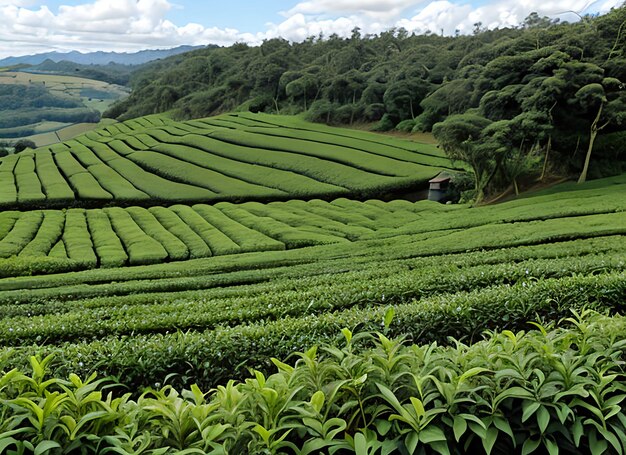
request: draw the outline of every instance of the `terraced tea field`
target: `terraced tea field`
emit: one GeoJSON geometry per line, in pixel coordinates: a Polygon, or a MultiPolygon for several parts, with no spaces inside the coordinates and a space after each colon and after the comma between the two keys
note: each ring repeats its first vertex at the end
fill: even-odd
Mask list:
{"type": "MultiPolygon", "coordinates": [[[[103,346],[117,346],[123,359],[135,358],[131,351],[138,343],[162,342],[164,347],[170,346],[171,328],[195,331],[191,339],[219,336],[214,332],[221,324],[238,334],[250,324],[265,334],[267,321],[277,319],[276,333],[290,349],[320,337],[333,336],[334,330],[321,330],[308,339],[299,333],[312,317],[340,324],[374,321],[389,303],[406,303],[408,309],[444,305],[437,295],[446,294],[445,299],[483,299],[482,294],[500,293],[504,296],[528,292],[521,285],[553,286],[543,283],[546,278],[577,287],[578,279],[604,282],[606,294],[591,298],[584,293],[551,303],[529,293],[520,301],[530,315],[556,306],[563,312],[572,298],[575,307],[623,298],[626,243],[626,176],[592,182],[584,187],[567,184],[558,189],[490,207],[447,206],[425,201],[357,202],[351,200],[231,204],[138,208],[71,209],[66,211],[3,212],[0,216],[1,253],[18,255],[1,261],[0,298],[2,305],[1,335],[11,347],[30,340],[47,340],[46,351],[65,339],[64,352],[89,351],[81,358],[97,358],[103,346]],[[286,317],[300,328],[285,331],[280,327],[286,317]],[[110,267],[66,274],[58,272],[98,267],[110,267]],[[335,310],[357,315],[345,320],[335,310]],[[45,275],[19,277],[34,271],[45,275]],[[128,268],[121,265],[154,264],[128,268]]],[[[254,359],[263,358],[282,344],[263,342],[263,354],[244,351],[254,359]]],[[[109,374],[122,367],[112,364],[105,368],[109,374]]],[[[493,315],[495,326],[508,325],[493,315]]],[[[14,347],[7,352],[15,354],[26,348],[14,347]]],[[[455,336],[470,335],[462,330],[455,336]]]]}
{"type": "MultiPolygon", "coordinates": [[[[579,414],[566,415],[558,434],[584,431],[576,442],[571,435],[557,443],[565,447],[588,448],[594,441],[591,391],[605,384],[607,401],[623,397],[619,384],[624,373],[618,357],[623,355],[624,318],[593,315],[592,311],[613,315],[622,311],[626,295],[626,175],[578,184],[567,183],[496,205],[478,207],[380,199],[394,192],[414,190],[439,171],[455,167],[435,147],[265,115],[235,114],[181,123],[153,116],[108,126],[61,144],[0,160],[0,182],[5,210],[0,213],[0,372],[0,428],[0,445],[34,447],[19,425],[49,426],[49,447],[73,447],[84,443],[126,451],[201,447],[197,453],[278,453],[256,449],[273,440],[263,430],[284,432],[285,445],[303,453],[315,444],[339,444],[346,453],[357,453],[350,441],[367,436],[396,449],[413,443],[388,432],[411,432],[388,418],[391,412],[433,412],[432,423],[417,436],[452,447],[488,448],[493,440],[511,452],[528,440],[551,447],[558,442],[544,420],[560,421],[563,402],[579,414]],[[533,395],[537,381],[578,370],[576,400],[568,394],[533,395]],[[340,428],[331,442],[319,442],[317,418],[340,428]],[[106,396],[93,373],[122,384],[106,396]],[[37,417],[58,396],[60,404],[41,425],[37,417]],[[277,421],[302,424],[302,432],[292,432],[277,421]],[[460,396],[458,407],[446,407],[449,396],[460,396]],[[513,333],[532,328],[531,321],[540,322],[540,331],[513,333]],[[467,419],[476,426],[459,429],[459,419],[467,419]],[[61,425],[84,432],[75,439],[61,425]],[[32,379],[10,369],[34,370],[32,379]],[[175,441],[164,427],[182,432],[175,441]],[[553,329],[555,321],[570,325],[565,329],[553,329]],[[362,426],[370,418],[377,422],[368,429],[362,426]],[[575,419],[587,412],[587,424],[575,419]],[[392,337],[404,337],[406,348],[392,337]]],[[[604,418],[616,436],[622,430],[621,411],[604,418]]]]}
{"type": "Polygon", "coordinates": [[[162,116],[150,116],[113,125],[79,136],[72,140],[0,159],[0,206],[11,208],[58,205],[101,206],[109,202],[153,204],[160,202],[205,202],[259,200],[284,200],[296,198],[330,198],[344,196],[356,198],[424,189],[427,181],[442,170],[456,168],[436,147],[380,137],[372,134],[323,127],[289,119],[250,114],[233,114],[215,118],[176,123],[162,116]]]}
{"type": "Polygon", "coordinates": [[[458,237],[468,246],[471,239],[484,240],[483,233],[488,232],[511,239],[532,236],[543,238],[551,233],[565,238],[609,233],[622,234],[626,228],[622,213],[626,208],[626,178],[619,177],[590,184],[587,188],[523,199],[492,207],[474,208],[442,205],[427,201],[413,203],[401,200],[386,202],[375,200],[360,202],[344,199],[327,202],[321,200],[276,202],[265,204],[254,202],[239,204],[228,203],[143,207],[56,210],[8,211],[0,213],[0,276],[38,271],[57,272],[101,267],[105,268],[149,264],[252,252],[295,249],[317,245],[339,244],[409,235],[428,235],[430,242],[454,244],[458,237]]]}

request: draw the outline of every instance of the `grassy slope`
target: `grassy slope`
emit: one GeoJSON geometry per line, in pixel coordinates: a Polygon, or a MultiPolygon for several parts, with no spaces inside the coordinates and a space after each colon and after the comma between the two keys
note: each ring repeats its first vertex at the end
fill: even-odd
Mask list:
{"type": "MultiPolygon", "coordinates": [[[[445,340],[448,335],[475,337],[487,327],[521,328],[517,324],[536,314],[550,319],[566,316],[570,308],[616,308],[626,297],[624,285],[626,218],[624,211],[625,176],[574,187],[566,185],[535,196],[488,207],[474,208],[397,201],[386,204],[374,200],[363,204],[341,199],[331,204],[309,203],[310,212],[337,206],[335,223],[348,212],[365,227],[367,219],[356,214],[366,206],[389,212],[388,220],[398,219],[398,226],[382,228],[367,239],[290,250],[242,253],[167,264],[94,270],[44,276],[0,279],[0,339],[6,347],[1,354],[18,361],[30,342],[44,343],[43,352],[60,350],[69,368],[91,368],[106,354],[111,360],[99,367],[103,372],[119,374],[129,383],[149,383],[174,371],[209,385],[224,380],[245,365],[267,368],[267,356],[284,356],[295,349],[303,349],[315,341],[331,339],[341,326],[378,323],[388,304],[395,304],[401,327],[413,327],[411,335],[419,340],[445,340]],[[400,222],[403,213],[417,218],[411,223],[400,222]],[[140,356],[151,358],[143,368],[137,368],[140,356]],[[189,332],[184,336],[171,333],[173,327],[189,332]],[[211,366],[202,370],[195,362],[211,366]]],[[[281,204],[257,205],[253,209],[275,208],[281,204]]]]}
{"type": "Polygon", "coordinates": [[[240,200],[268,200],[344,196],[353,198],[378,197],[388,193],[424,188],[427,180],[445,169],[452,169],[456,167],[434,147],[362,132],[316,125],[289,118],[248,114],[232,114],[218,117],[179,123],[162,116],[149,116],[102,128],[85,134],[63,143],[21,154],[15,164],[15,158],[0,159],[0,186],[7,188],[0,202],[6,208],[16,208],[71,204],[100,206],[111,200],[127,204],[151,198],[151,202],[210,202],[240,200]],[[55,164],[44,169],[30,165],[30,161],[45,161],[43,155],[51,155],[55,164]],[[52,181],[60,184],[50,187],[52,181]]]}
{"type": "Polygon", "coordinates": [[[438,253],[437,248],[448,250],[458,243],[465,249],[506,245],[517,240],[597,235],[626,233],[623,212],[626,208],[626,176],[621,176],[591,183],[583,188],[562,184],[563,192],[555,189],[498,205],[473,208],[458,205],[450,206],[424,201],[413,203],[406,201],[383,202],[375,200],[360,202],[343,199],[326,202],[321,200],[276,202],[265,204],[250,202],[242,204],[220,203],[214,206],[205,205],[140,208],[71,209],[67,211],[4,212],[0,217],[0,277],[35,272],[58,272],[88,268],[151,264],[251,252],[297,249],[316,245],[337,244],[419,235],[429,236],[423,241],[425,250],[438,253]]]}

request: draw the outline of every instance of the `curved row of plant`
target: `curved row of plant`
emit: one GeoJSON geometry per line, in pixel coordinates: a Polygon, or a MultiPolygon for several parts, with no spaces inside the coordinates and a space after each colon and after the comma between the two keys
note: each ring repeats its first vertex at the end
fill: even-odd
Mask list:
{"type": "Polygon", "coordinates": [[[31,358],[31,375],[13,369],[0,377],[0,450],[21,453],[28,451],[43,454],[82,453],[293,454],[488,453],[531,453],[537,450],[547,453],[625,453],[626,435],[624,348],[626,344],[626,318],[619,316],[609,318],[587,312],[564,321],[559,327],[537,325],[528,332],[490,333],[485,340],[469,346],[458,341],[446,348],[436,344],[416,345],[388,336],[394,313],[386,311],[381,332],[354,333],[343,328],[344,341],[303,350],[284,363],[273,358],[276,373],[267,376],[257,370],[242,383],[229,381],[206,393],[194,385],[180,392],[169,386],[148,389],[137,398],[106,390],[117,384],[93,375],[83,379],[72,373],[65,379],[49,377],[50,358],[31,358]]]}
{"type": "Polygon", "coordinates": [[[250,120],[233,114],[214,119],[177,122],[162,116],[151,116],[95,130],[60,144],[8,156],[0,159],[0,205],[14,208],[37,207],[43,204],[70,205],[75,202],[101,206],[110,201],[144,203],[262,200],[266,201],[321,197],[328,199],[344,196],[373,197],[414,187],[424,187],[429,179],[445,169],[455,169],[450,160],[433,150],[419,151],[419,146],[408,149],[405,141],[388,140],[382,144],[373,133],[367,138],[338,129],[335,134],[312,126],[306,135],[295,130],[259,122],[257,127],[249,126],[250,120]]]}
{"type": "MultiPolygon", "coordinates": [[[[160,262],[166,258],[184,257],[185,252],[208,256],[241,252],[256,245],[261,250],[282,249],[280,244],[295,248],[318,244],[334,244],[330,250],[320,246],[297,252],[288,251],[249,253],[258,266],[264,267],[276,261],[289,263],[323,259],[329,251],[338,256],[371,255],[373,251],[382,252],[387,248],[399,251],[398,245],[405,245],[402,255],[412,251],[413,256],[431,256],[485,249],[493,249],[585,238],[626,234],[626,213],[622,212],[566,217],[528,222],[484,224],[464,229],[438,229],[434,227],[425,232],[418,227],[416,236],[403,231],[403,235],[374,237],[351,244],[346,237],[351,231],[356,237],[363,228],[344,225],[344,232],[332,232],[324,228],[323,219],[303,212],[299,215],[289,215],[292,225],[266,217],[254,215],[240,207],[228,206],[222,209],[230,223],[238,228],[227,235],[197,212],[186,206],[174,206],[172,211],[158,207],[151,211],[141,210],[136,215],[147,215],[148,219],[132,218],[130,211],[116,208],[88,211],[86,216],[80,209],[68,210],[64,224],[62,216],[54,217],[55,213],[44,219],[42,212],[28,212],[16,222],[14,227],[0,242],[0,252],[23,250],[41,256],[0,259],[0,276],[9,276],[48,273],[58,273],[96,267],[99,257],[102,266],[120,266],[128,260],[135,264],[160,262]],[[262,242],[246,242],[247,234],[252,232],[262,242]],[[42,256],[47,249],[49,256],[42,256]],[[171,219],[160,218],[166,215],[171,219]]],[[[29,281],[15,278],[0,281],[0,289],[10,289],[10,283],[29,281]]],[[[29,287],[40,287],[46,279],[31,279],[29,287]]],[[[123,276],[134,276],[135,269],[123,272],[123,276]]],[[[244,262],[249,261],[249,256],[236,256],[244,262]]]]}
{"type": "MultiPolygon", "coordinates": [[[[54,345],[25,345],[1,348],[0,356],[17,367],[25,358],[24,353],[57,354],[56,373],[64,375],[71,371],[83,374],[96,370],[105,375],[116,375],[121,382],[135,388],[160,382],[169,375],[175,383],[186,384],[193,382],[212,387],[240,374],[249,366],[267,372],[269,357],[285,357],[293,351],[306,349],[310,344],[327,341],[343,327],[362,327],[375,330],[380,325],[388,306],[383,300],[345,309],[305,309],[302,315],[258,318],[252,322],[234,326],[218,325],[206,331],[174,331],[175,325],[165,332],[143,335],[130,333],[119,336],[106,336],[106,329],[100,333],[101,321],[78,325],[99,338],[92,340],[77,340],[54,345]]],[[[443,295],[394,306],[397,320],[392,330],[394,335],[408,335],[416,342],[446,341],[449,336],[466,339],[477,339],[487,329],[521,329],[529,318],[540,318],[550,321],[566,316],[571,309],[595,308],[604,311],[620,311],[626,298],[626,272],[615,272],[593,276],[579,276],[525,283],[513,286],[501,286],[453,295],[443,295]]],[[[33,332],[30,340],[41,341],[48,335],[52,338],[71,327],[55,325],[38,340],[33,332]]],[[[28,321],[15,327],[21,331],[28,332],[28,321]]],[[[124,324],[123,318],[116,318],[110,324],[124,324]]],[[[11,336],[10,327],[5,327],[6,336],[11,336]]],[[[181,311],[181,321],[188,317],[181,311]]],[[[267,302],[277,303],[270,297],[267,302]]]]}
{"type": "MultiPolygon", "coordinates": [[[[70,294],[62,301],[54,301],[52,296],[40,302],[32,300],[20,305],[0,293],[0,305],[0,345],[15,346],[36,342],[40,344],[74,342],[118,335],[165,333],[174,327],[178,330],[205,330],[221,326],[233,326],[307,315],[316,315],[353,308],[366,308],[370,305],[418,303],[425,308],[441,306],[442,302],[477,298],[481,301],[495,293],[510,292],[510,286],[531,286],[542,280],[620,271],[626,270],[625,250],[603,254],[543,260],[532,259],[514,264],[480,265],[445,270],[435,267],[411,267],[411,261],[366,264],[358,270],[298,278],[285,277],[273,279],[266,284],[253,284],[225,291],[219,288],[201,290],[207,285],[206,278],[173,280],[179,292],[151,292],[79,301],[79,294],[70,294]]],[[[563,295],[552,294],[552,298],[565,300],[565,290],[563,295]]],[[[247,275],[258,277],[259,273],[252,272],[247,275]]],[[[153,290],[159,289],[153,282],[153,290]]]]}

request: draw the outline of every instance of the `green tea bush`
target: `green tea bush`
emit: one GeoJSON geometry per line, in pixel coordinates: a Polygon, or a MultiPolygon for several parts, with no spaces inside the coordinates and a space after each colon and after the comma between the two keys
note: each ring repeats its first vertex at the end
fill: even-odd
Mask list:
{"type": "Polygon", "coordinates": [[[35,169],[35,161],[32,153],[25,153],[20,155],[14,170],[15,183],[18,190],[17,197],[18,202],[29,203],[45,199],[45,195],[42,190],[41,183],[35,169]]]}
{"type": "MultiPolygon", "coordinates": [[[[184,158],[197,165],[214,169],[227,175],[236,175],[243,180],[269,188],[273,188],[295,197],[308,195],[312,193],[328,194],[332,195],[346,193],[345,189],[308,176],[287,160],[268,160],[251,149],[233,144],[218,141],[208,137],[191,134],[177,138],[160,134],[159,138],[163,140],[163,144],[155,146],[155,150],[175,156],[184,158]],[[260,166],[264,172],[259,173],[260,166]]],[[[154,130],[150,134],[157,134],[154,130]]]]}
{"type": "Polygon", "coordinates": [[[163,177],[170,181],[183,182],[205,189],[210,193],[210,197],[213,198],[220,192],[220,187],[231,185],[237,189],[237,180],[228,178],[207,169],[197,167],[187,162],[170,157],[166,155],[151,151],[137,151],[128,156],[128,158],[150,172],[163,177]]]}
{"type": "Polygon", "coordinates": [[[126,210],[141,229],[148,235],[160,243],[167,252],[170,260],[184,260],[189,258],[189,250],[185,244],[177,237],[161,225],[154,215],[146,209],[138,207],[129,207],[126,210]]]}
{"type": "MultiPolygon", "coordinates": [[[[408,305],[423,313],[423,321],[412,321],[424,330],[439,322],[437,318],[447,317],[449,326],[433,327],[447,333],[458,324],[458,332],[449,335],[475,337],[484,329],[509,321],[513,324],[533,314],[540,314],[547,319],[557,316],[566,308],[580,308],[588,304],[601,309],[618,307],[617,298],[626,295],[623,288],[611,280],[602,281],[617,297],[597,297],[598,279],[573,280],[568,278],[570,273],[594,270],[593,259],[562,271],[555,268],[544,270],[544,275],[557,277],[564,290],[558,295],[553,281],[546,287],[534,286],[528,277],[540,275],[541,266],[528,264],[499,273],[489,274],[484,266],[435,280],[411,271],[381,267],[380,271],[371,270],[367,273],[331,274],[310,279],[273,280],[269,286],[257,286],[229,294],[188,292],[143,295],[87,301],[65,305],[45,303],[40,307],[29,303],[22,309],[16,307],[2,308],[6,318],[0,323],[0,341],[7,345],[30,342],[43,337],[56,343],[104,336],[162,332],[174,326],[181,330],[207,330],[219,325],[233,326],[305,316],[310,317],[354,309],[372,310],[380,304],[408,305]],[[516,298],[525,302],[526,310],[507,304],[488,315],[485,306],[491,301],[516,298]],[[467,320],[467,315],[454,313],[473,306],[479,311],[476,321],[467,320]],[[571,288],[584,295],[571,296],[571,288]],[[538,297],[529,296],[529,292],[538,292],[538,297]],[[507,284],[518,281],[517,287],[507,284]],[[559,298],[559,303],[549,302],[559,298]]],[[[194,288],[189,280],[181,279],[178,284],[194,288]]],[[[371,318],[365,315],[364,322],[371,318]]]]}
{"type": "Polygon", "coordinates": [[[365,217],[360,213],[354,213],[336,208],[332,208],[325,202],[318,199],[308,201],[304,201],[294,200],[288,201],[289,205],[330,220],[337,221],[346,225],[359,226],[365,229],[364,233],[368,233],[377,229],[379,224],[372,218],[365,217]]]}
{"type": "Polygon", "coordinates": [[[156,146],[160,144],[160,141],[154,139],[154,138],[147,134],[143,132],[140,133],[136,134],[135,133],[135,137],[145,145],[143,146],[150,148],[156,146]]]}
{"type": "Polygon", "coordinates": [[[70,183],[78,198],[83,199],[92,199],[109,200],[113,198],[111,194],[101,187],[97,180],[81,164],[70,151],[64,151],[63,152],[55,153],[54,157],[57,164],[63,174],[70,183]]]}
{"type": "Polygon", "coordinates": [[[271,218],[293,228],[306,232],[311,232],[315,234],[319,234],[347,238],[346,232],[349,232],[349,228],[340,223],[333,222],[332,220],[324,219],[325,222],[321,222],[313,215],[305,211],[299,211],[288,206],[290,202],[261,204],[257,202],[247,202],[239,206],[255,216],[271,218]]]}
{"type": "Polygon", "coordinates": [[[126,264],[128,260],[128,256],[119,238],[111,225],[109,218],[103,210],[96,209],[86,211],[87,220],[96,253],[98,257],[100,267],[108,268],[113,267],[120,267],[126,264]]]}
{"type": "Polygon", "coordinates": [[[89,171],[105,190],[112,194],[115,200],[125,201],[130,200],[130,201],[149,200],[150,196],[146,193],[138,189],[129,181],[124,178],[110,166],[101,163],[99,164],[95,164],[89,167],[89,171]]]}
{"type": "MultiPolygon", "coordinates": [[[[190,378],[206,386],[215,386],[248,367],[268,371],[270,357],[284,357],[295,351],[301,351],[311,344],[332,340],[332,334],[344,327],[377,330],[391,300],[381,298],[366,305],[332,311],[324,310],[325,300],[318,301],[319,309],[303,308],[296,300],[293,310],[278,308],[277,315],[266,315],[264,319],[231,327],[217,324],[212,330],[171,333],[160,331],[151,335],[150,326],[172,327],[171,318],[180,318],[182,326],[189,320],[193,328],[197,322],[208,317],[219,323],[218,309],[211,310],[208,303],[199,302],[197,312],[183,306],[168,316],[167,312],[150,316],[140,309],[135,318],[89,319],[78,314],[69,314],[57,320],[50,318],[14,318],[3,322],[4,342],[19,346],[21,338],[28,343],[35,337],[60,341],[66,336],[82,339],[77,331],[84,331],[86,340],[95,335],[103,338],[87,342],[71,342],[57,346],[42,346],[36,350],[42,353],[59,353],[64,360],[57,368],[73,371],[89,371],[95,367],[104,374],[117,376],[123,382],[135,387],[161,381],[167,374],[176,373],[178,382],[186,383],[190,378]],[[126,330],[149,332],[144,335],[104,336],[110,331],[122,333],[126,330]],[[294,316],[282,315],[283,311],[293,311],[294,316]]],[[[603,311],[619,309],[626,295],[625,273],[621,272],[597,276],[550,279],[531,284],[495,287],[484,291],[477,290],[452,296],[443,295],[424,300],[395,305],[396,321],[390,333],[407,336],[414,342],[447,342],[449,336],[467,340],[477,340],[486,329],[524,329],[528,318],[554,320],[565,317],[571,309],[596,308],[603,311]]],[[[22,343],[21,347],[0,351],[9,354],[33,349],[22,343]]],[[[223,321],[234,317],[232,307],[224,306],[223,321]]]]}
{"type": "Polygon", "coordinates": [[[118,207],[113,207],[104,209],[111,222],[112,227],[123,244],[128,256],[130,265],[142,265],[162,262],[168,258],[168,253],[159,242],[145,233],[135,222],[128,212],[118,207]]]}
{"type": "Polygon", "coordinates": [[[281,128],[253,127],[243,127],[244,131],[267,135],[273,137],[286,137],[296,139],[303,139],[313,143],[317,143],[326,145],[336,145],[357,151],[369,153],[408,162],[429,166],[434,166],[444,168],[451,168],[453,167],[449,159],[444,157],[431,155],[422,151],[408,150],[400,147],[396,144],[392,145],[379,142],[374,137],[368,136],[367,139],[352,136],[342,130],[336,129],[332,131],[324,131],[308,129],[305,127],[292,127],[286,126],[281,128]]]}
{"type": "Polygon", "coordinates": [[[65,223],[65,227],[62,239],[65,246],[68,258],[79,263],[85,268],[93,268],[97,266],[98,261],[94,251],[90,233],[88,229],[84,209],[71,209],[66,212],[65,223]]]}
{"type": "Polygon", "coordinates": [[[63,143],[55,144],[50,147],[54,153],[70,152],[77,161],[86,169],[95,165],[101,164],[104,162],[94,154],[92,150],[76,140],[72,139],[63,143]]]}
{"type": "Polygon", "coordinates": [[[215,206],[231,218],[244,225],[254,230],[256,230],[283,243],[288,248],[300,248],[313,245],[346,242],[345,238],[318,232],[309,232],[301,231],[286,224],[272,218],[264,216],[257,216],[242,208],[246,205],[237,206],[227,203],[220,203],[215,206]]]}
{"type": "MultiPolygon", "coordinates": [[[[253,148],[291,153],[296,153],[300,155],[315,157],[335,163],[339,163],[377,175],[398,176],[409,176],[418,175],[424,172],[424,168],[409,162],[401,162],[395,159],[385,156],[357,150],[332,144],[327,144],[321,147],[317,144],[296,137],[272,136],[271,137],[242,130],[236,131],[225,129],[219,129],[212,133],[211,136],[223,141],[237,144],[253,148]]],[[[432,170],[428,171],[432,174],[432,170]]]]}
{"type": "Polygon", "coordinates": [[[20,157],[21,156],[17,155],[13,154],[13,155],[4,156],[0,162],[0,172],[6,172],[13,173],[14,171],[15,166],[20,157]]]}
{"type": "Polygon", "coordinates": [[[181,183],[171,181],[149,172],[128,159],[118,154],[110,148],[107,144],[88,139],[84,136],[80,136],[79,139],[82,144],[90,148],[100,160],[104,162],[125,179],[132,183],[135,188],[157,199],[191,199],[191,200],[211,197],[212,193],[207,190],[181,183]]]}
{"type": "Polygon", "coordinates": [[[19,255],[25,257],[42,257],[47,256],[51,249],[59,240],[62,236],[65,223],[65,213],[61,211],[43,211],[43,220],[33,240],[29,243],[20,251],[19,255]]]}
{"type": "MultiPolygon", "coordinates": [[[[112,148],[115,152],[123,156],[127,156],[135,152],[135,150],[127,145],[126,143],[121,140],[117,139],[109,142],[108,141],[108,146],[112,148]]],[[[112,135],[115,136],[115,134],[112,135]]]]}
{"type": "Polygon", "coordinates": [[[51,249],[48,255],[49,258],[60,259],[68,259],[66,250],[62,239],[59,239],[59,240],[51,249]]]}
{"type": "Polygon", "coordinates": [[[296,454],[373,453],[531,453],[537,450],[548,453],[624,453],[626,427],[623,355],[626,320],[622,317],[609,318],[588,312],[576,313],[556,326],[535,324],[527,331],[488,332],[484,340],[471,345],[454,340],[449,346],[410,343],[405,337],[393,338],[391,330],[395,324],[392,310],[385,311],[378,332],[355,332],[342,328],[343,340],[302,349],[286,360],[272,359],[274,374],[251,370],[243,382],[226,380],[206,394],[196,384],[179,393],[174,387],[157,384],[143,392],[131,388],[135,395],[106,391],[117,385],[110,379],[97,379],[95,373],[81,377],[72,372],[51,378],[53,357],[30,357],[30,375],[14,368],[0,376],[0,431],[3,447],[16,453],[54,451],[91,453],[130,453],[138,448],[144,453],[292,453],[296,454]]]}
{"type": "Polygon", "coordinates": [[[23,212],[14,223],[12,228],[4,237],[0,242],[0,257],[8,257],[16,255],[34,239],[44,218],[41,211],[23,212]]]}
{"type": "Polygon", "coordinates": [[[198,234],[210,248],[212,255],[216,255],[235,254],[241,251],[240,247],[233,240],[209,223],[189,206],[175,205],[169,208],[181,218],[181,220],[198,234]]]}
{"type": "Polygon", "coordinates": [[[196,200],[202,200],[209,199],[215,194],[206,189],[193,186],[182,183],[171,181],[147,171],[132,161],[122,157],[112,160],[107,163],[109,166],[123,177],[133,184],[134,187],[156,199],[163,200],[177,200],[181,199],[196,200]]]}
{"type": "Polygon", "coordinates": [[[193,210],[205,219],[209,223],[214,226],[226,235],[238,245],[242,252],[247,252],[277,250],[284,250],[286,245],[257,231],[249,228],[241,224],[227,216],[214,206],[199,204],[193,206],[193,210]]]}
{"type": "MultiPolygon", "coordinates": [[[[333,195],[344,193],[348,190],[359,190],[365,187],[369,187],[396,183],[396,179],[392,177],[375,175],[335,161],[321,159],[317,157],[304,154],[277,151],[272,148],[260,150],[244,145],[238,145],[236,137],[238,133],[229,133],[234,139],[226,141],[226,133],[221,133],[219,139],[193,135],[184,136],[179,139],[180,143],[201,148],[208,151],[251,163],[292,172],[303,175],[319,182],[332,185],[329,189],[333,195]],[[218,150],[224,150],[221,154],[218,150]]],[[[299,195],[294,193],[294,197],[299,195]]]]}
{"type": "Polygon", "coordinates": [[[147,148],[145,144],[132,135],[126,134],[126,132],[121,134],[117,135],[116,139],[117,139],[125,143],[130,149],[135,150],[142,150],[147,148]]]}
{"type": "MultiPolygon", "coordinates": [[[[112,195],[115,199],[124,200],[133,200],[150,199],[147,194],[135,188],[133,185],[95,155],[88,147],[74,140],[65,143],[71,148],[66,150],[70,150],[73,156],[96,179],[101,187],[112,195]]],[[[63,149],[59,149],[58,153],[62,153],[63,149]]]]}
{"type": "Polygon", "coordinates": [[[189,251],[190,259],[208,257],[212,255],[211,250],[203,239],[180,218],[176,213],[169,209],[162,207],[152,207],[148,209],[152,215],[154,215],[161,225],[178,238],[185,244],[189,251]]]}
{"type": "Polygon", "coordinates": [[[15,223],[20,217],[21,212],[15,211],[0,211],[0,241],[11,231],[15,223]]]}
{"type": "Polygon", "coordinates": [[[13,205],[17,200],[17,190],[14,176],[12,172],[0,172],[0,204],[5,205],[13,205]]]}
{"type": "Polygon", "coordinates": [[[51,153],[47,151],[39,151],[35,153],[35,160],[37,172],[45,192],[47,200],[63,200],[70,201],[74,200],[74,192],[68,184],[64,177],[60,173],[51,153]]]}
{"type": "MultiPolygon", "coordinates": [[[[214,191],[217,195],[212,199],[234,200],[244,198],[248,199],[253,198],[263,199],[284,198],[290,194],[278,188],[283,188],[282,180],[286,177],[286,173],[282,173],[280,180],[274,181],[269,180],[265,174],[259,174],[259,167],[231,160],[177,144],[162,144],[153,148],[148,152],[137,152],[129,157],[147,168],[157,172],[167,170],[166,177],[187,182],[214,191]]],[[[267,170],[271,174],[276,174],[275,170],[267,170]]]]}
{"type": "Polygon", "coordinates": [[[298,204],[302,201],[288,201],[284,203],[270,203],[264,208],[264,212],[273,218],[278,219],[300,229],[313,230],[332,235],[345,237],[350,240],[357,240],[364,235],[371,233],[371,230],[352,225],[347,225],[327,217],[321,216],[311,212],[306,204],[298,204]],[[296,208],[297,204],[302,208],[296,208]]]}

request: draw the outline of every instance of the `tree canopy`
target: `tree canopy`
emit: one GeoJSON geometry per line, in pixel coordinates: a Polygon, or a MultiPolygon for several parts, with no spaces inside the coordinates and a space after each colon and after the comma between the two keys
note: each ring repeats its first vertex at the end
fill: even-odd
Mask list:
{"type": "MultiPolygon", "coordinates": [[[[448,37],[435,34],[415,35],[398,28],[378,35],[363,35],[355,29],[351,37],[312,37],[300,43],[291,43],[280,38],[268,40],[258,47],[239,44],[228,47],[213,47],[182,54],[146,65],[132,75],[133,94],[104,114],[121,119],[170,110],[180,118],[200,117],[236,109],[291,114],[303,113],[311,120],[332,123],[377,122],[378,130],[434,131],[442,138],[461,128],[460,120],[481,118],[493,125],[489,132],[472,133],[471,148],[496,158],[505,149],[517,157],[517,163],[526,163],[529,156],[544,153],[546,166],[556,167],[565,172],[595,177],[626,170],[626,155],[615,152],[624,136],[624,85],[626,78],[626,5],[600,17],[586,17],[575,23],[561,23],[532,13],[519,27],[487,31],[478,23],[474,35],[448,37]]],[[[493,180],[513,175],[509,158],[502,161],[493,180]]],[[[448,141],[443,147],[452,152],[452,144],[448,141]]]]}

